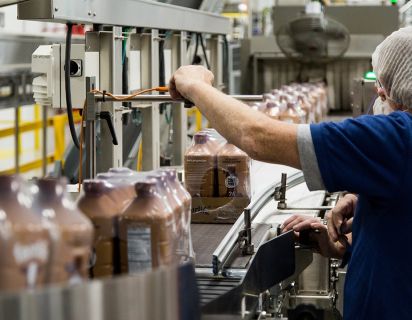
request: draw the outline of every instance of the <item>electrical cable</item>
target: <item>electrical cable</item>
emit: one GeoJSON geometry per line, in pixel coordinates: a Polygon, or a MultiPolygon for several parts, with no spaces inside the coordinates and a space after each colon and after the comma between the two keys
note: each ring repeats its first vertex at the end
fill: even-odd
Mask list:
{"type": "MultiPolygon", "coordinates": [[[[129,78],[128,65],[127,48],[128,34],[131,30],[132,29],[128,27],[124,27],[122,31],[123,38],[122,43],[122,93],[124,94],[128,94],[129,92],[129,78]]],[[[124,101],[123,106],[124,107],[129,107],[131,103],[125,102],[124,101]]],[[[127,115],[128,114],[124,114],[122,119],[126,119],[127,115]]]]}
{"type": "Polygon", "coordinates": [[[210,66],[207,55],[206,49],[203,41],[203,37],[202,34],[198,34],[200,41],[200,42],[204,56],[206,65],[208,70],[210,70],[210,66]]]}
{"type": "Polygon", "coordinates": [[[82,178],[83,160],[83,153],[84,133],[83,127],[84,121],[84,115],[86,114],[87,108],[86,99],[83,106],[83,110],[81,118],[80,138],[79,158],[79,162],[78,181],[78,192],[82,191],[81,190],[82,181],[83,177],[82,178]]]}
{"type": "Polygon", "coordinates": [[[136,93],[122,97],[117,96],[111,93],[103,91],[97,89],[89,91],[92,93],[98,93],[104,95],[104,96],[108,96],[112,98],[116,101],[126,101],[131,99],[137,96],[142,94],[151,92],[155,91],[160,92],[168,92],[169,90],[169,88],[168,87],[164,87],[158,86],[160,87],[156,87],[148,89],[144,89],[136,92],[136,93]]]}
{"type": "Polygon", "coordinates": [[[161,38],[163,39],[159,41],[159,47],[158,45],[159,53],[159,85],[161,86],[165,86],[166,82],[165,77],[166,72],[165,69],[165,62],[164,47],[164,43],[165,39],[161,38]]]}
{"type": "Polygon", "coordinates": [[[223,83],[225,83],[227,88],[229,88],[229,76],[230,72],[229,67],[229,44],[226,35],[224,35],[223,38],[224,45],[223,56],[224,65],[226,69],[224,73],[223,74],[223,83]]]}
{"type": "Polygon", "coordinates": [[[71,94],[70,70],[70,65],[71,43],[73,24],[69,23],[67,25],[68,30],[67,31],[66,39],[65,62],[64,75],[65,81],[66,101],[68,120],[71,136],[74,144],[79,150],[79,142],[74,124],[71,94]]]}
{"type": "Polygon", "coordinates": [[[196,35],[195,42],[195,48],[193,57],[192,62],[192,64],[196,64],[197,56],[198,49],[199,45],[199,38],[197,33],[194,35],[196,35]]]}
{"type": "MultiPolygon", "coordinates": [[[[84,102],[82,116],[82,120],[80,132],[79,156],[79,160],[78,183],[79,183],[78,187],[79,193],[81,188],[82,182],[82,168],[83,154],[84,132],[83,128],[84,118],[85,113],[86,115],[87,108],[86,99],[84,102]]],[[[92,93],[97,93],[106,95],[111,97],[115,100],[118,101],[122,101],[127,100],[139,95],[150,92],[154,91],[163,92],[168,92],[168,87],[153,87],[155,88],[145,89],[141,90],[131,95],[124,97],[121,98],[116,96],[111,93],[104,92],[96,89],[89,91],[92,93]]]]}

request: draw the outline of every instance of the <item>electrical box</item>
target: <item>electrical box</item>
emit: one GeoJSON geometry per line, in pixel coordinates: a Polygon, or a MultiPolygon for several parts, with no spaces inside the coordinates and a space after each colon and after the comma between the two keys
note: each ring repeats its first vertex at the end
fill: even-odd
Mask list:
{"type": "Polygon", "coordinates": [[[357,117],[366,114],[372,114],[373,112],[372,108],[375,100],[377,96],[375,85],[375,80],[371,80],[362,78],[363,79],[353,79],[353,90],[351,93],[351,104],[353,113],[353,117],[357,117]]]}
{"type": "MultiPolygon", "coordinates": [[[[33,79],[33,86],[34,98],[36,102],[41,105],[50,106],[54,108],[67,108],[66,102],[65,79],[64,75],[65,71],[65,45],[57,44],[51,45],[41,45],[32,55],[32,72],[40,75],[33,79]]],[[[85,79],[86,73],[85,52],[85,48],[84,44],[72,44],[71,51],[71,58],[69,68],[70,76],[72,105],[74,109],[79,109],[83,108],[85,97],[85,79]]]]}

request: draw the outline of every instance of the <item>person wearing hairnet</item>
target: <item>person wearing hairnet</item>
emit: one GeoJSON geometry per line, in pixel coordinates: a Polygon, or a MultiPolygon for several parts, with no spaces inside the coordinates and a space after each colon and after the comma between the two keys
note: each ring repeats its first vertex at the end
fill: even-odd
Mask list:
{"type": "Polygon", "coordinates": [[[212,126],[229,141],[248,153],[253,159],[291,166],[302,170],[310,190],[324,189],[333,192],[345,190],[357,195],[353,210],[334,210],[328,227],[330,240],[334,243],[346,234],[352,232],[352,245],[346,250],[351,252],[345,286],[344,305],[344,319],[410,319],[412,312],[412,279],[411,274],[412,256],[407,249],[412,242],[412,202],[408,197],[412,186],[412,28],[405,28],[393,33],[380,44],[373,55],[373,67],[378,79],[379,100],[394,111],[387,115],[367,115],[337,123],[333,122],[307,125],[296,125],[273,120],[213,88],[213,74],[201,66],[185,66],[176,71],[170,81],[170,94],[175,98],[183,97],[193,102],[207,118],[212,126]]]}

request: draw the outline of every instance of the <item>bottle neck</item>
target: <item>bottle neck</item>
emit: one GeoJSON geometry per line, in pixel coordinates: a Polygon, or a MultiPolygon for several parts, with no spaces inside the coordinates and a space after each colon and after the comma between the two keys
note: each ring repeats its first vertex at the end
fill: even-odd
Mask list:
{"type": "Polygon", "coordinates": [[[0,176],[0,191],[1,189],[0,196],[5,195],[9,196],[15,194],[17,194],[20,190],[20,183],[17,179],[16,177],[10,176],[0,176]]]}
{"type": "Polygon", "coordinates": [[[51,179],[41,179],[37,181],[38,192],[37,197],[39,201],[46,202],[60,201],[64,198],[65,194],[65,185],[61,182],[57,180],[51,179]]]}
{"type": "Polygon", "coordinates": [[[140,182],[136,183],[135,187],[136,195],[137,193],[137,198],[142,197],[155,197],[157,194],[157,184],[155,180],[153,179],[149,182],[140,182]]]}

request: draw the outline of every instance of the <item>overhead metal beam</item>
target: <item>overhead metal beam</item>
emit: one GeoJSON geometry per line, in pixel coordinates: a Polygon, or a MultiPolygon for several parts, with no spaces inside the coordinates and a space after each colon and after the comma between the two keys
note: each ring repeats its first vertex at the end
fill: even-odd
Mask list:
{"type": "Polygon", "coordinates": [[[93,0],[30,0],[18,5],[18,18],[22,20],[40,20],[44,21],[65,23],[69,22],[87,24],[100,24],[116,26],[145,27],[143,28],[173,30],[206,33],[211,34],[228,34],[230,31],[230,20],[217,14],[152,1],[142,0],[101,0],[97,1],[93,0]]]}

